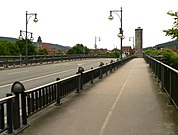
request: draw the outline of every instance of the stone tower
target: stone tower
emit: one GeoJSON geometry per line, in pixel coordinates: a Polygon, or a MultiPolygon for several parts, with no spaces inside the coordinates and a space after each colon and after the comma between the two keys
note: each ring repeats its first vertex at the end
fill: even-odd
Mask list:
{"type": "Polygon", "coordinates": [[[142,52],[143,48],[143,33],[142,35],[143,29],[139,27],[136,29],[135,30],[135,53],[137,57],[142,57],[143,56],[142,52]]]}
{"type": "Polygon", "coordinates": [[[37,40],[37,45],[38,49],[41,48],[42,48],[42,41],[40,35],[37,40]]]}

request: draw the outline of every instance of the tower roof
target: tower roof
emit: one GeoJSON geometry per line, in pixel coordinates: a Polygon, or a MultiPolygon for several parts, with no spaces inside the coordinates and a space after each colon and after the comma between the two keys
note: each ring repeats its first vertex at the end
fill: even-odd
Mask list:
{"type": "Polygon", "coordinates": [[[41,37],[39,36],[37,40],[38,43],[42,43],[41,37]]]}

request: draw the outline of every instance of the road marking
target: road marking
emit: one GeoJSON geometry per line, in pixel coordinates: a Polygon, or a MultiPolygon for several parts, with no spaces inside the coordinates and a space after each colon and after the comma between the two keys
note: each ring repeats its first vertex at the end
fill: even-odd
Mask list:
{"type": "Polygon", "coordinates": [[[31,81],[43,78],[55,75],[67,72],[74,70],[76,70],[76,68],[74,68],[72,69],[63,71],[51,74],[45,75],[39,77],[28,79],[20,82],[22,82],[22,83],[31,81]]]}
{"type": "Polygon", "coordinates": [[[79,66],[80,66],[84,65],[81,63],[76,64],[79,66]]]}
{"type": "Polygon", "coordinates": [[[22,71],[16,72],[8,73],[8,75],[12,75],[17,74],[29,72],[28,70],[24,70],[26,71],[22,71]]]}
{"type": "MultiPolygon", "coordinates": [[[[63,71],[51,74],[41,76],[29,79],[21,81],[20,82],[22,83],[31,81],[43,78],[55,75],[67,72],[72,71],[77,69],[75,68],[72,69],[63,71]]],[[[9,87],[7,86],[12,86],[13,83],[9,83],[11,84],[8,84],[0,86],[0,88],[9,87]]]]}
{"type": "MultiPolygon", "coordinates": [[[[22,83],[31,81],[43,78],[48,77],[50,76],[59,74],[71,71],[75,70],[73,71],[77,70],[77,67],[72,69],[59,72],[47,75],[45,75],[38,77],[33,78],[21,81],[20,82],[22,83]]],[[[14,83],[10,83],[8,84],[2,85],[1,84],[0,89],[6,87],[14,85],[12,84],[14,83]]],[[[95,64],[89,64],[91,65],[87,65],[86,67],[89,67],[95,64]]],[[[17,71],[16,73],[18,73],[17,71]]],[[[21,72],[22,72],[22,71],[21,70],[21,72]]],[[[14,71],[14,73],[15,73],[15,72],[14,71]]],[[[12,74],[12,73],[11,72],[11,74],[12,74]]]]}
{"type": "Polygon", "coordinates": [[[113,111],[114,110],[116,105],[122,94],[124,90],[126,85],[130,78],[135,68],[136,63],[135,63],[131,71],[130,71],[129,75],[122,86],[120,91],[113,104],[111,108],[110,109],[110,110],[107,115],[103,124],[99,133],[99,135],[103,135],[105,129],[112,115],[113,111]]]}
{"type": "Polygon", "coordinates": [[[12,83],[10,84],[8,84],[0,86],[0,88],[2,88],[7,87],[12,85],[12,83]]]}

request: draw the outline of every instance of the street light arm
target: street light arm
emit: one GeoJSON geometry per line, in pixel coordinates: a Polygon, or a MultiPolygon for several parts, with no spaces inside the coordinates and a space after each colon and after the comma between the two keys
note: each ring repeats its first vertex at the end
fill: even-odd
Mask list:
{"type": "Polygon", "coordinates": [[[121,22],[121,18],[117,12],[112,12],[115,13],[119,18],[121,22]]]}
{"type": "Polygon", "coordinates": [[[32,16],[35,16],[34,22],[37,22],[38,21],[37,17],[37,13],[28,13],[26,10],[26,23],[28,24],[29,21],[32,16]],[[28,18],[28,16],[29,16],[29,17],[28,18]]]}

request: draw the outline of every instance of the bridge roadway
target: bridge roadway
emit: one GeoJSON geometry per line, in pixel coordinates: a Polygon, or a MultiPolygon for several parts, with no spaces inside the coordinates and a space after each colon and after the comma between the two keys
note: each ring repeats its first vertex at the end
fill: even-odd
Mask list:
{"type": "Polygon", "coordinates": [[[61,106],[56,106],[52,105],[41,111],[30,118],[30,126],[22,132],[21,131],[20,135],[178,135],[178,112],[174,106],[166,104],[169,102],[168,98],[165,93],[161,91],[158,85],[156,80],[151,73],[148,66],[142,58],[138,58],[132,60],[126,64],[110,75],[101,80],[95,81],[94,85],[90,85],[83,91],[79,94],[75,93],[64,99],[61,106]]]}
{"type": "MultiPolygon", "coordinates": [[[[92,67],[98,67],[100,63],[100,62],[109,63],[111,60],[111,58],[104,58],[106,59],[101,58],[99,59],[93,59],[81,60],[66,62],[61,62],[53,64],[41,65],[37,66],[33,66],[18,68],[10,69],[6,70],[6,69],[0,71],[0,98],[5,97],[6,93],[11,92],[11,88],[12,84],[16,81],[19,81],[24,84],[25,88],[28,89],[36,87],[52,82],[56,80],[56,78],[63,78],[76,74],[78,67],[82,66],[86,71],[92,67]]],[[[113,57],[112,60],[114,60],[113,57]]]]}

